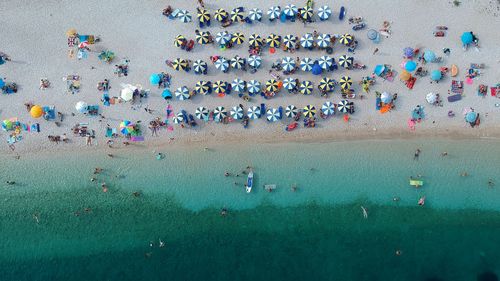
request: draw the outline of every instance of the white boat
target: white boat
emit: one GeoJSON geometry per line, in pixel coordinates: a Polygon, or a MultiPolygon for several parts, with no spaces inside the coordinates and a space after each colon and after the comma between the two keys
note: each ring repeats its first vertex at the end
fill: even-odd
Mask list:
{"type": "Polygon", "coordinates": [[[251,192],[253,185],[253,171],[248,172],[247,183],[245,187],[246,188],[246,192],[249,193],[251,192]]]}

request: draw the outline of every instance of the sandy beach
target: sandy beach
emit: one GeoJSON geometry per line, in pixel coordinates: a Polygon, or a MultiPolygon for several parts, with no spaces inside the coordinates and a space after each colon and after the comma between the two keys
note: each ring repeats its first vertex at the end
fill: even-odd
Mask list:
{"type": "MultiPolygon", "coordinates": [[[[223,80],[229,82],[238,77],[244,80],[256,79],[263,83],[272,78],[268,72],[273,61],[286,56],[318,58],[326,53],[320,50],[301,50],[291,55],[281,50],[272,55],[265,48],[262,54],[263,65],[255,75],[235,69],[223,74],[210,64],[207,76],[175,71],[165,65],[164,60],[179,58],[209,60],[210,55],[236,56],[248,57],[247,43],[222,52],[216,45],[196,45],[190,53],[173,46],[173,39],[180,34],[194,40],[194,30],[199,29],[196,17],[196,1],[143,2],[131,1],[88,1],[83,3],[68,1],[21,2],[8,0],[1,3],[2,19],[0,51],[9,55],[12,61],[0,66],[0,76],[19,85],[19,90],[16,94],[0,96],[0,119],[15,117],[23,123],[40,123],[41,133],[22,132],[23,139],[15,144],[15,152],[6,145],[1,146],[2,151],[12,153],[30,152],[45,149],[87,149],[106,148],[105,128],[107,124],[116,129],[122,120],[141,121],[145,142],[137,145],[154,146],[179,143],[254,142],[308,141],[374,138],[449,137],[454,138],[471,137],[496,138],[500,136],[498,99],[489,95],[481,97],[476,94],[478,84],[495,85],[500,81],[499,62],[500,55],[499,39],[496,32],[500,27],[498,19],[498,3],[490,1],[463,1],[457,8],[449,1],[400,2],[384,1],[337,1],[333,4],[328,1],[315,1],[315,8],[328,3],[334,13],[328,21],[318,21],[305,26],[300,22],[268,22],[266,14],[263,20],[252,24],[236,23],[226,29],[230,32],[241,32],[248,37],[253,32],[265,38],[270,33],[283,35],[290,33],[299,36],[316,30],[320,33],[341,34],[349,32],[360,42],[353,58],[368,67],[364,70],[348,70],[344,69],[318,76],[300,71],[290,76],[303,80],[311,80],[315,86],[314,94],[308,96],[290,94],[283,90],[276,97],[266,100],[259,96],[246,103],[235,94],[221,98],[213,94],[205,96],[198,95],[189,100],[181,101],[174,99],[170,101],[175,113],[183,109],[192,114],[199,105],[212,109],[218,106],[232,107],[242,103],[246,107],[263,103],[270,107],[285,106],[293,104],[300,108],[310,103],[319,109],[326,100],[338,103],[341,99],[338,86],[328,98],[321,97],[316,87],[321,77],[326,76],[339,80],[344,75],[352,76],[354,93],[363,94],[359,83],[362,77],[370,75],[377,64],[390,64],[396,71],[401,72],[402,49],[408,47],[430,50],[443,57],[443,63],[426,63],[425,68],[430,71],[454,64],[459,67],[459,75],[453,79],[448,74],[438,83],[430,83],[430,76],[419,77],[413,89],[409,90],[397,77],[391,82],[378,79],[364,99],[354,99],[356,110],[347,123],[342,120],[341,114],[317,122],[316,128],[299,128],[291,133],[283,130],[292,120],[285,118],[272,124],[263,119],[251,121],[247,130],[237,121],[226,125],[213,122],[206,123],[199,120],[196,128],[181,128],[169,119],[174,131],[161,130],[158,137],[151,137],[146,124],[156,117],[166,119],[165,109],[168,103],[161,97],[162,90],[149,83],[149,75],[163,71],[172,75],[172,92],[182,85],[192,89],[198,80],[223,80]],[[150,96],[133,105],[127,102],[105,107],[100,100],[102,95],[96,88],[96,84],[104,79],[110,79],[110,96],[120,96],[121,83],[140,84],[146,89],[151,89],[150,96]],[[98,35],[102,41],[92,46],[87,59],[68,58],[68,49],[65,31],[74,27],[79,33],[98,35]],[[446,100],[452,79],[463,80],[467,66],[471,63],[484,63],[485,67],[471,85],[465,85],[462,101],[450,103],[446,100]],[[64,114],[64,120],[58,128],[53,121],[32,118],[24,106],[26,102],[53,107],[64,114]],[[375,110],[375,91],[397,93],[398,98],[392,111],[382,114],[375,110]],[[194,21],[187,23],[168,19],[160,14],[167,4],[190,11],[194,21]],[[97,133],[92,147],[86,147],[84,138],[73,136],[71,127],[79,123],[89,123],[88,127],[97,133]],[[368,27],[360,31],[353,31],[347,21],[338,21],[338,13],[341,5],[347,8],[347,17],[362,16],[368,27]],[[367,29],[380,29],[384,21],[390,21],[391,36],[376,44],[367,39],[367,29]],[[83,116],[74,109],[78,101],[99,105],[101,113],[105,118],[83,116]],[[466,51],[462,50],[460,35],[466,31],[473,31],[479,38],[480,52],[470,48],[466,51]],[[425,107],[426,116],[413,132],[409,130],[407,124],[412,109],[419,104],[425,107]],[[66,93],[66,82],[61,79],[70,74],[81,75],[81,91],[74,95],[66,93]],[[464,121],[462,110],[471,107],[481,115],[481,125],[473,129],[464,121]],[[125,58],[130,60],[128,77],[117,77],[114,73],[114,64],[125,58]],[[425,96],[430,92],[439,93],[444,99],[442,107],[426,104],[425,96]],[[112,50],[117,56],[112,64],[99,61],[96,55],[103,50],[112,50]],[[71,142],[56,145],[48,141],[47,136],[67,134],[71,142]],[[433,30],[440,25],[448,26],[445,37],[433,37],[433,30]],[[52,85],[43,91],[38,88],[41,77],[49,79],[52,85]],[[449,57],[441,52],[444,47],[452,49],[449,57]],[[457,114],[453,119],[448,116],[450,109],[457,114]],[[153,109],[152,114],[146,112],[144,108],[153,109]]],[[[206,7],[211,12],[219,8],[230,10],[238,5],[247,8],[261,7],[265,14],[270,4],[285,6],[288,1],[238,1],[233,3],[205,1],[206,7]]],[[[211,27],[202,29],[215,34],[223,29],[218,21],[212,20],[211,27]]],[[[332,55],[336,59],[347,52],[346,47],[336,46],[332,55]]],[[[0,135],[5,140],[10,133],[2,131],[0,135]]],[[[126,139],[121,137],[114,142],[120,143],[126,139]]]]}

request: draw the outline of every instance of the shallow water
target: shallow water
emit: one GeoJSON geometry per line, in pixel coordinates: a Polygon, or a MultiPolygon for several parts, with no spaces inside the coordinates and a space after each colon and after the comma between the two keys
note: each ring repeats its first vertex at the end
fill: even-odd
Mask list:
{"type": "Polygon", "coordinates": [[[0,222],[2,249],[0,253],[0,275],[3,280],[201,280],[423,280],[434,277],[450,280],[475,280],[476,275],[486,270],[500,272],[500,192],[486,184],[489,178],[498,181],[498,143],[493,141],[439,141],[370,141],[302,144],[256,145],[248,147],[213,147],[207,152],[200,147],[164,151],[166,159],[156,160],[152,151],[130,152],[117,149],[113,159],[95,153],[49,156],[43,154],[27,156],[19,160],[2,157],[1,180],[16,179],[16,186],[1,187],[0,222]],[[236,177],[248,165],[252,166],[256,176],[255,190],[250,194],[244,193],[244,175],[236,177]],[[408,186],[408,176],[422,174],[425,184],[417,190],[408,186]],[[105,168],[95,184],[89,181],[94,167],[105,168]],[[263,190],[262,184],[277,183],[277,190],[271,194],[263,190]],[[104,181],[109,185],[109,193],[103,193],[98,184],[104,181]],[[223,218],[218,213],[223,206],[229,208],[229,215],[223,218]],[[417,206],[417,200],[424,195],[427,199],[425,207],[417,206]],[[423,149],[419,159],[412,159],[416,147],[423,149]],[[361,205],[368,209],[368,219],[363,218],[361,205]],[[298,185],[298,192],[290,192],[290,184],[298,185]],[[158,248],[158,238],[166,242],[166,247],[158,248]],[[141,197],[131,196],[133,191],[141,191],[141,197]],[[461,177],[461,171],[467,171],[471,176],[461,177]],[[442,150],[450,154],[446,157],[439,156],[442,150]],[[223,177],[226,170],[233,174],[229,177],[223,177]],[[399,248],[402,256],[394,255],[399,248]]]}

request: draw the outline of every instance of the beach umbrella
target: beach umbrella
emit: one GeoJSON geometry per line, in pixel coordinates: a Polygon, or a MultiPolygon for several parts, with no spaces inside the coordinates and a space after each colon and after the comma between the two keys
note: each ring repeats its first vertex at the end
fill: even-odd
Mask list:
{"type": "Polygon", "coordinates": [[[373,40],[375,40],[378,36],[378,32],[375,30],[373,29],[371,29],[367,31],[367,35],[368,39],[373,40]]]}
{"type": "Polygon", "coordinates": [[[241,22],[244,18],[241,8],[235,8],[231,10],[230,17],[233,22],[241,22]]]}
{"type": "Polygon", "coordinates": [[[303,109],[303,113],[304,117],[309,118],[311,118],[315,116],[316,112],[316,108],[312,105],[306,105],[303,109]]]}
{"type": "Polygon", "coordinates": [[[230,111],[230,116],[234,119],[238,120],[243,118],[244,113],[243,112],[243,108],[239,106],[234,106],[230,111]]]}
{"type": "Polygon", "coordinates": [[[286,116],[290,118],[294,118],[298,113],[298,108],[296,106],[292,105],[288,105],[285,110],[285,112],[286,116]]]}
{"type": "Polygon", "coordinates": [[[262,60],[260,56],[254,55],[250,55],[247,61],[248,65],[251,67],[256,69],[260,67],[262,63],[262,60]]]}
{"type": "Polygon", "coordinates": [[[190,94],[188,88],[185,86],[181,86],[183,87],[179,87],[175,92],[175,96],[180,100],[185,100],[190,98],[190,94]]]}
{"type": "Polygon", "coordinates": [[[344,113],[348,113],[350,108],[350,106],[349,101],[345,100],[343,100],[339,102],[337,107],[338,111],[344,113]]]}
{"type": "Polygon", "coordinates": [[[208,67],[207,63],[205,61],[201,60],[196,60],[193,64],[193,68],[195,73],[197,74],[201,74],[206,72],[208,67]]]}
{"type": "Polygon", "coordinates": [[[238,56],[236,56],[231,59],[231,67],[235,69],[244,69],[246,64],[246,60],[245,59],[238,56]]]}
{"type": "Polygon", "coordinates": [[[217,32],[215,39],[218,44],[223,45],[227,44],[231,39],[231,36],[227,31],[217,32]]]}
{"type": "Polygon", "coordinates": [[[259,35],[255,34],[251,34],[249,37],[248,41],[250,46],[253,47],[258,47],[262,46],[263,42],[261,37],[259,35]]]}
{"type": "Polygon", "coordinates": [[[294,70],[296,66],[296,64],[295,59],[294,59],[290,57],[284,57],[281,62],[281,66],[284,71],[288,71],[289,72],[294,70]]]}
{"type": "Polygon", "coordinates": [[[256,119],[260,118],[261,114],[261,110],[259,106],[253,106],[249,108],[247,112],[248,112],[248,117],[251,119],[256,119]]]}
{"type": "Polygon", "coordinates": [[[279,90],[279,83],[278,81],[274,79],[271,79],[266,82],[266,90],[270,92],[278,92],[279,90]]]}
{"type": "Polygon", "coordinates": [[[2,121],[2,128],[6,131],[11,130],[13,129],[13,125],[14,125],[12,121],[8,119],[6,119],[2,121]]]}
{"type": "Polygon", "coordinates": [[[232,85],[232,89],[237,92],[244,92],[246,88],[246,82],[241,79],[237,78],[236,79],[235,78],[231,84],[232,85]]]}
{"type": "Polygon", "coordinates": [[[172,95],[170,90],[171,89],[165,88],[162,93],[162,98],[166,100],[171,99],[172,97],[172,95]]]}
{"type": "Polygon", "coordinates": [[[247,82],[247,89],[248,93],[252,96],[261,92],[261,84],[259,81],[255,80],[251,80],[247,82]]]}
{"type": "Polygon", "coordinates": [[[297,16],[296,15],[298,11],[298,7],[296,5],[292,4],[288,4],[284,9],[283,12],[286,16],[291,17],[297,16]]]}
{"type": "Polygon", "coordinates": [[[0,80],[0,88],[4,87],[5,85],[5,83],[3,79],[1,77],[0,80]]]}
{"type": "Polygon", "coordinates": [[[473,41],[473,36],[472,32],[465,32],[461,35],[461,39],[462,43],[466,45],[472,43],[473,41]]]}
{"type": "Polygon", "coordinates": [[[185,23],[190,22],[191,22],[192,17],[191,16],[187,10],[180,10],[177,14],[177,18],[181,20],[181,21],[185,23]]]}
{"type": "Polygon", "coordinates": [[[69,37],[73,37],[77,35],[77,30],[73,28],[70,28],[70,29],[66,31],[66,35],[69,37]]]}
{"type": "Polygon", "coordinates": [[[220,57],[215,61],[214,65],[215,64],[216,69],[221,70],[219,71],[226,72],[229,68],[229,61],[222,57],[220,57]]]}
{"type": "Polygon", "coordinates": [[[310,21],[311,21],[314,15],[314,12],[312,8],[313,7],[307,6],[300,11],[300,15],[302,19],[309,22],[310,21]]]}
{"type": "Polygon", "coordinates": [[[390,93],[386,92],[383,92],[380,97],[380,99],[383,103],[387,104],[391,102],[393,98],[393,97],[390,93]]]}
{"type": "Polygon", "coordinates": [[[174,46],[179,47],[180,47],[186,42],[186,38],[182,35],[177,35],[175,39],[174,40],[174,46]]]}
{"type": "Polygon", "coordinates": [[[210,93],[211,89],[211,83],[208,81],[198,81],[195,85],[195,89],[194,89],[197,94],[206,95],[210,93]]]}
{"type": "Polygon", "coordinates": [[[228,12],[221,8],[215,11],[214,16],[215,19],[220,22],[224,21],[228,16],[228,12]]]}
{"type": "Polygon", "coordinates": [[[442,77],[442,74],[440,70],[433,70],[431,73],[431,80],[435,81],[439,81],[442,77]]]}
{"type": "Polygon", "coordinates": [[[312,94],[313,90],[313,83],[310,81],[304,80],[306,81],[302,81],[299,88],[300,93],[304,95],[308,95],[312,94]]]}
{"type": "Polygon", "coordinates": [[[327,48],[330,44],[331,36],[329,34],[323,33],[324,34],[319,34],[316,40],[317,44],[319,48],[327,48]]]}
{"type": "Polygon", "coordinates": [[[403,53],[405,58],[412,58],[414,55],[414,49],[410,47],[407,47],[403,49],[403,53]]]}
{"type": "Polygon", "coordinates": [[[471,111],[466,114],[465,118],[468,123],[475,123],[478,117],[478,114],[476,113],[477,112],[471,111]]]}
{"type": "Polygon", "coordinates": [[[426,50],[424,53],[424,60],[427,62],[431,62],[435,60],[436,56],[434,52],[429,50],[426,50]]]}
{"type": "Polygon", "coordinates": [[[306,57],[306,58],[301,59],[300,63],[300,67],[302,71],[311,71],[314,64],[314,61],[311,59],[306,57]]]}
{"type": "Polygon", "coordinates": [[[354,40],[353,36],[347,33],[342,35],[341,36],[339,40],[340,43],[347,46],[348,45],[350,45],[353,41],[354,40]]]}
{"type": "Polygon", "coordinates": [[[324,91],[329,92],[333,91],[335,85],[333,80],[329,78],[325,77],[321,79],[318,86],[320,90],[324,91]]]}
{"type": "Polygon", "coordinates": [[[135,131],[134,125],[131,121],[127,120],[124,120],[120,123],[119,128],[121,133],[126,135],[129,134],[130,134],[135,131]]]}
{"type": "Polygon", "coordinates": [[[222,94],[226,93],[227,89],[227,82],[218,80],[214,83],[213,84],[213,90],[215,93],[222,94]]]}
{"type": "Polygon", "coordinates": [[[417,63],[413,61],[407,61],[405,64],[405,70],[410,72],[414,71],[417,67],[417,63]]]}
{"type": "Polygon", "coordinates": [[[198,107],[195,112],[195,115],[198,119],[203,120],[208,120],[209,114],[209,110],[207,108],[203,107],[198,107]]]}
{"type": "Polygon", "coordinates": [[[332,13],[332,11],[329,6],[324,5],[326,6],[320,6],[322,7],[318,8],[318,16],[320,19],[321,20],[328,20],[332,13]]]}
{"type": "Polygon", "coordinates": [[[185,70],[187,68],[188,64],[187,60],[178,58],[172,62],[172,65],[173,69],[178,71],[185,70]]]}
{"type": "Polygon", "coordinates": [[[426,99],[429,104],[435,104],[437,101],[437,95],[434,93],[431,92],[426,95],[426,99]]]}
{"type": "Polygon", "coordinates": [[[295,78],[288,77],[283,80],[283,86],[286,90],[290,91],[297,88],[297,82],[295,78]]]}
{"type": "Polygon", "coordinates": [[[84,101],[80,101],[76,103],[75,108],[78,112],[82,113],[87,112],[88,107],[87,103],[84,102],[84,101]]]}
{"type": "Polygon", "coordinates": [[[297,41],[297,37],[295,35],[289,34],[287,35],[285,35],[283,39],[283,43],[288,49],[292,49],[295,48],[297,41]]]}
{"type": "Polygon", "coordinates": [[[152,74],[149,79],[151,84],[155,85],[159,84],[160,80],[161,80],[161,76],[158,74],[152,74]]]}
{"type": "Polygon", "coordinates": [[[310,33],[305,33],[300,39],[300,43],[302,47],[306,48],[310,48],[312,47],[314,42],[314,38],[312,34],[310,33]]]}
{"type": "Polygon", "coordinates": [[[271,34],[267,37],[266,42],[270,48],[278,48],[280,46],[281,42],[281,36],[275,34],[271,34]]]}
{"type": "Polygon", "coordinates": [[[341,87],[343,90],[347,90],[351,88],[352,84],[352,80],[349,76],[345,76],[341,78],[339,82],[341,87]]]}
{"type": "Polygon", "coordinates": [[[203,8],[198,8],[197,16],[199,20],[199,22],[204,23],[208,22],[209,21],[211,16],[207,10],[203,8]]]}
{"type": "Polygon", "coordinates": [[[330,57],[325,55],[326,56],[322,56],[318,59],[318,63],[321,68],[325,70],[329,70],[333,64],[334,62],[333,58],[330,57]]]}
{"type": "Polygon", "coordinates": [[[399,78],[403,81],[407,81],[411,78],[411,74],[406,70],[404,70],[399,74],[399,78]]]}
{"type": "Polygon", "coordinates": [[[43,116],[44,112],[42,107],[38,105],[35,105],[31,107],[30,111],[30,115],[34,118],[39,118],[43,116]]]}
{"type": "Polygon", "coordinates": [[[263,13],[261,9],[255,8],[254,8],[249,11],[248,16],[252,21],[261,21],[263,13]]]}
{"type": "Polygon", "coordinates": [[[323,104],[321,109],[322,113],[328,116],[330,115],[334,115],[335,111],[335,106],[332,102],[328,101],[323,104]]]}
{"type": "Polygon", "coordinates": [[[224,107],[220,106],[219,106],[214,109],[214,119],[217,120],[221,120],[227,117],[227,112],[224,107]]]}
{"type": "Polygon", "coordinates": [[[275,122],[281,119],[281,115],[280,111],[276,108],[269,108],[268,110],[267,108],[266,114],[267,120],[270,122],[275,122]]]}
{"type": "Polygon", "coordinates": [[[197,33],[195,39],[197,42],[198,43],[204,45],[209,43],[211,35],[210,32],[206,31],[199,33],[197,33]]]}
{"type": "Polygon", "coordinates": [[[267,12],[269,19],[270,20],[274,20],[280,17],[281,11],[279,6],[271,6],[267,12]]]}
{"type": "Polygon", "coordinates": [[[78,48],[81,49],[88,47],[89,44],[88,41],[83,41],[78,44],[78,48]]]}
{"type": "Polygon", "coordinates": [[[130,87],[126,87],[121,90],[121,96],[119,97],[125,101],[129,101],[133,99],[133,94],[134,90],[130,87]]]}
{"type": "Polygon", "coordinates": [[[245,41],[245,37],[242,33],[238,32],[236,32],[232,34],[232,36],[231,41],[236,44],[238,45],[243,43],[245,41]]]}
{"type": "Polygon", "coordinates": [[[173,121],[175,124],[179,124],[183,122],[184,120],[184,116],[182,112],[179,112],[178,114],[173,117],[173,121]]]}
{"type": "Polygon", "coordinates": [[[345,68],[350,68],[352,65],[354,61],[354,58],[350,56],[346,55],[342,55],[339,59],[339,65],[345,68]]]}

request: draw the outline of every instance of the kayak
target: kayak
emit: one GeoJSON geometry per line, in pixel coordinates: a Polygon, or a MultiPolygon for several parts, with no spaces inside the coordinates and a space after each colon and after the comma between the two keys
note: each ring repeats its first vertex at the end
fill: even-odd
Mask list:
{"type": "Polygon", "coordinates": [[[249,193],[251,192],[253,184],[253,171],[250,171],[248,174],[247,179],[247,183],[245,189],[246,187],[246,192],[249,193]]]}
{"type": "Polygon", "coordinates": [[[344,7],[345,6],[342,6],[339,13],[339,20],[343,20],[345,16],[346,12],[346,11],[344,7]]]}

